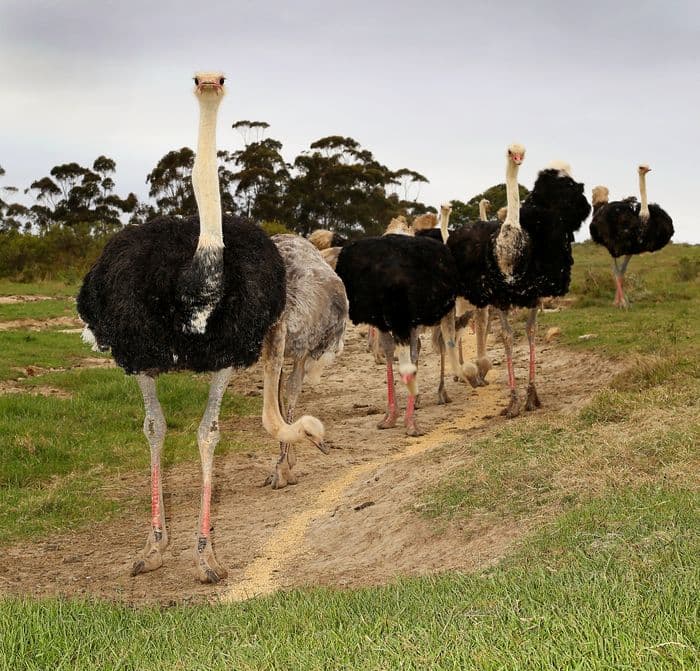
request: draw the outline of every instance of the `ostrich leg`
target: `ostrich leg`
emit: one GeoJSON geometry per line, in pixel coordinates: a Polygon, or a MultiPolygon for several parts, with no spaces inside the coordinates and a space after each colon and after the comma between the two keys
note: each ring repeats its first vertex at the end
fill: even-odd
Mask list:
{"type": "Polygon", "coordinates": [[[513,363],[512,358],[513,336],[513,332],[508,320],[508,312],[500,309],[499,314],[501,325],[501,334],[505,350],[507,362],[508,380],[510,395],[509,405],[502,411],[502,414],[509,418],[516,417],[520,412],[518,399],[516,390],[513,363]]]}
{"type": "Polygon", "coordinates": [[[217,561],[213,549],[211,535],[211,522],[210,511],[212,487],[213,459],[215,448],[220,439],[219,426],[219,417],[222,398],[232,374],[232,368],[226,368],[214,373],[211,381],[207,406],[198,429],[198,443],[200,454],[203,484],[197,532],[197,540],[194,553],[196,569],[200,581],[204,583],[216,583],[227,576],[227,572],[217,561]]]}
{"type": "Polygon", "coordinates": [[[392,428],[396,425],[397,417],[397,412],[395,396],[393,368],[393,360],[395,348],[395,344],[392,335],[382,331],[378,331],[380,342],[386,358],[387,399],[387,411],[384,418],[378,423],[377,428],[382,429],[392,428]]]}
{"type": "Polygon", "coordinates": [[[535,385],[535,362],[536,354],[535,345],[537,326],[537,307],[531,309],[526,324],[526,329],[529,345],[529,382],[527,390],[525,409],[531,411],[542,406],[538,396],[535,385]]]}
{"type": "Polygon", "coordinates": [[[446,404],[452,402],[446,391],[444,382],[445,364],[445,343],[441,333],[438,329],[435,335],[440,353],[440,364],[439,385],[437,395],[438,397],[437,404],[446,404]]]}
{"type": "MultiPolygon", "coordinates": [[[[271,485],[273,489],[282,489],[288,484],[297,484],[297,476],[291,472],[296,462],[296,458],[293,444],[280,441],[280,456],[275,466],[275,470],[272,476],[271,485]]],[[[284,393],[282,393],[282,383],[280,380],[280,399],[286,398],[286,420],[289,425],[293,422],[295,406],[302,388],[306,357],[295,361],[293,369],[284,386],[284,393]]]]}
{"type": "Polygon", "coordinates": [[[151,459],[151,529],[145,545],[138,558],[133,565],[131,572],[132,576],[157,569],[162,565],[162,553],[168,545],[168,537],[165,522],[163,502],[160,457],[166,431],[166,422],[157,397],[155,379],[147,375],[141,374],[136,377],[144,399],[145,411],[145,417],[143,429],[150,447],[151,459]]]}
{"type": "Polygon", "coordinates": [[[407,387],[408,391],[408,396],[404,420],[407,435],[412,436],[419,436],[424,434],[417,424],[415,418],[415,414],[417,391],[416,374],[417,376],[417,364],[420,348],[420,342],[417,329],[412,329],[410,333],[410,339],[408,347],[404,345],[398,346],[399,368],[402,380],[407,387]]]}
{"type": "Polygon", "coordinates": [[[629,308],[629,302],[624,293],[624,277],[629,263],[631,259],[631,255],[624,256],[624,258],[620,266],[618,280],[619,286],[620,298],[618,306],[622,308],[629,308]]]}
{"type": "Polygon", "coordinates": [[[489,308],[487,306],[483,308],[477,308],[475,313],[474,324],[476,337],[477,355],[476,364],[478,372],[477,377],[477,382],[479,386],[484,386],[488,384],[486,376],[492,365],[486,353],[486,344],[488,332],[489,316],[489,308]]]}
{"type": "Polygon", "coordinates": [[[454,377],[460,380],[469,382],[472,387],[477,387],[477,369],[471,362],[460,366],[456,350],[456,338],[455,311],[453,308],[443,317],[440,323],[440,328],[447,353],[452,369],[454,377]]]}

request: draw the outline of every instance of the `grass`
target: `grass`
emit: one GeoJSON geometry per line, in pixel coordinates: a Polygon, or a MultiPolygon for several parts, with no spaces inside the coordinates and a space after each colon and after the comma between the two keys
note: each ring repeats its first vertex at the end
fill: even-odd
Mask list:
{"type": "MultiPolygon", "coordinates": [[[[0,331],[0,380],[17,380],[27,376],[26,369],[30,366],[43,369],[68,368],[89,357],[109,358],[104,355],[92,351],[81,342],[78,334],[62,333],[58,330],[29,331],[25,330],[11,330],[9,331],[0,331]]],[[[4,403],[4,398],[0,403],[0,410],[4,403]]]]}
{"type": "MultiPolygon", "coordinates": [[[[101,488],[115,472],[127,469],[148,472],[149,452],[141,430],[143,419],[143,403],[134,379],[123,374],[121,370],[82,368],[57,372],[23,380],[20,384],[28,388],[45,387],[61,390],[67,398],[12,394],[0,398],[0,440],[4,447],[0,454],[0,544],[63,529],[74,528],[84,523],[84,505],[89,500],[94,507],[97,519],[105,519],[130,502],[123,500],[116,501],[101,488]]],[[[208,382],[205,376],[174,374],[158,379],[159,396],[169,423],[162,463],[166,466],[198,456],[195,438],[201,410],[206,404],[208,382]]],[[[230,393],[225,396],[222,408],[222,418],[260,414],[260,400],[230,393]]],[[[217,449],[217,454],[250,447],[225,435],[217,449]]]]}
{"type": "Polygon", "coordinates": [[[68,283],[63,281],[57,280],[38,282],[18,282],[4,278],[0,278],[0,296],[27,295],[33,296],[38,295],[57,297],[74,297],[78,294],[79,283],[68,283]]]}
{"type": "Polygon", "coordinates": [[[700,545],[700,508],[697,494],[683,489],[663,490],[644,488],[619,492],[577,507],[533,538],[501,566],[478,575],[451,574],[403,581],[377,588],[348,591],[322,589],[300,590],[233,605],[133,609],[113,604],[78,601],[9,599],[0,604],[0,669],[240,669],[462,669],[497,670],[605,669],[636,670],[696,669],[700,663],[700,576],[696,567],[700,545]]]}
{"type": "Polygon", "coordinates": [[[75,302],[69,299],[61,299],[57,300],[44,300],[27,302],[4,304],[0,304],[0,322],[22,319],[49,319],[59,317],[77,317],[75,302]]]}

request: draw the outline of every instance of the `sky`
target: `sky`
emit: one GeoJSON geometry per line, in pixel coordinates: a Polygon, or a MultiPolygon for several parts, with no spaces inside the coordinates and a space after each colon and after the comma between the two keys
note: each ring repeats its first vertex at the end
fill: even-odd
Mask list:
{"type": "Polygon", "coordinates": [[[449,199],[465,200],[504,179],[506,146],[514,141],[526,145],[527,154],[518,179],[530,188],[538,171],[555,158],[570,162],[574,178],[585,183],[588,197],[593,186],[607,184],[613,200],[638,193],[637,164],[648,163],[653,169],[646,179],[650,202],[658,202],[674,218],[675,241],[700,243],[700,217],[693,202],[700,185],[694,170],[700,151],[700,4],[695,0],[503,1],[330,0],[158,2],[145,0],[0,0],[0,163],[7,171],[0,184],[27,187],[57,164],[75,161],[86,166],[103,153],[117,161],[117,193],[147,196],[145,176],[168,150],[196,144],[198,106],[192,94],[192,76],[197,69],[226,72],[228,93],[219,110],[218,148],[239,149],[243,142],[230,124],[242,118],[269,122],[268,136],[281,140],[288,162],[318,138],[334,134],[353,137],[388,167],[415,169],[431,181],[421,189],[420,201],[436,206],[449,199]]]}

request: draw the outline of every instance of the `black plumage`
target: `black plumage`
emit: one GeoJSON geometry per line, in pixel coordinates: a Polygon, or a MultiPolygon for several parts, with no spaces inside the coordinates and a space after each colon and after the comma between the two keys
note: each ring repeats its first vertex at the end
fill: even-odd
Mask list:
{"type": "Polygon", "coordinates": [[[540,172],[531,193],[520,208],[520,221],[523,233],[511,276],[506,276],[500,269],[496,255],[496,240],[502,225],[499,221],[478,221],[458,229],[450,234],[447,244],[455,259],[459,274],[459,294],[479,308],[490,304],[505,311],[512,306],[534,307],[541,296],[561,296],[568,291],[573,261],[571,246],[573,235],[590,212],[590,206],[584,194],[584,186],[559,170],[548,169],[540,172]]]}
{"type": "Polygon", "coordinates": [[[436,241],[442,243],[442,236],[440,228],[432,228],[430,229],[424,229],[415,231],[415,237],[426,237],[436,241]]]}
{"type": "Polygon", "coordinates": [[[674,229],[671,217],[657,204],[649,204],[649,218],[645,223],[639,216],[641,205],[635,198],[601,204],[596,208],[589,228],[592,239],[597,243],[605,247],[614,258],[659,250],[669,243],[674,233],[674,229]]]}
{"type": "Polygon", "coordinates": [[[389,235],[352,241],[341,250],[335,270],[344,282],[349,302],[349,317],[355,324],[365,323],[392,334],[397,344],[409,344],[411,330],[419,326],[437,324],[454,305],[457,274],[454,260],[445,246],[426,236],[389,235]]]}
{"type": "Polygon", "coordinates": [[[110,348],[117,364],[130,374],[143,372],[149,374],[184,369],[200,372],[250,366],[259,358],[264,337],[281,314],[285,304],[285,269],[277,248],[259,227],[242,220],[226,216],[223,220],[223,265],[206,253],[196,252],[199,234],[199,218],[160,217],[140,226],[128,225],[109,241],[100,257],[87,274],[78,296],[78,312],[94,335],[99,347],[110,348]],[[213,306],[203,333],[191,332],[193,313],[204,308],[206,304],[213,306]]]}

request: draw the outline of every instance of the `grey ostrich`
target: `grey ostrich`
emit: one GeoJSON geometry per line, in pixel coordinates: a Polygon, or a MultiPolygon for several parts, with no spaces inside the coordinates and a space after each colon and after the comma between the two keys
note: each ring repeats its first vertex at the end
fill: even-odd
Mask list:
{"type": "MultiPolygon", "coordinates": [[[[348,313],[348,303],[343,283],[316,248],[310,241],[296,235],[281,234],[271,237],[283,259],[286,271],[286,304],[278,337],[283,344],[284,357],[291,359],[293,363],[291,372],[285,383],[280,380],[280,404],[286,412],[287,421],[291,423],[304,380],[307,375],[312,382],[317,382],[325,364],[329,363],[343,350],[343,339],[348,313]]],[[[296,462],[294,450],[290,442],[280,441],[280,455],[273,474],[266,481],[275,489],[282,488],[289,484],[296,484],[297,479],[292,470],[296,462]]],[[[324,444],[319,444],[320,449],[327,454],[328,450],[324,444]]],[[[282,360],[278,357],[277,365],[281,368],[282,360]]],[[[277,352],[283,347],[278,343],[277,352]]]]}

